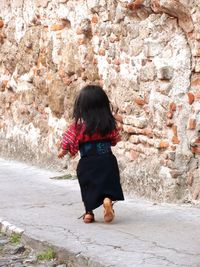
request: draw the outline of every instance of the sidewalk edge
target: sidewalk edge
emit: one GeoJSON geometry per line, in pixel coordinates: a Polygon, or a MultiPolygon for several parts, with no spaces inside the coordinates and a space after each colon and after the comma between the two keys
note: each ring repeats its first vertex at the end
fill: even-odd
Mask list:
{"type": "Polygon", "coordinates": [[[32,248],[34,250],[39,253],[39,252],[47,250],[48,248],[52,248],[56,253],[56,258],[57,256],[58,261],[67,263],[67,267],[106,267],[106,266],[88,257],[83,255],[81,252],[77,253],[76,253],[65,248],[56,246],[44,240],[39,240],[35,238],[30,236],[29,234],[25,233],[25,230],[14,225],[0,218],[0,233],[3,233],[9,236],[13,234],[14,233],[21,235],[22,242],[28,247],[32,248]]]}

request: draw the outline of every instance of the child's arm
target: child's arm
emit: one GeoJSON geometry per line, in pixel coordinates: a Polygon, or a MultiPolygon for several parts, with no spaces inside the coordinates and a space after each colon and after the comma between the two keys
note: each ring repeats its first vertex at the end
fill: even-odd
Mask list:
{"type": "Polygon", "coordinates": [[[63,158],[67,153],[67,151],[63,150],[61,150],[58,154],[58,158],[63,158]]]}

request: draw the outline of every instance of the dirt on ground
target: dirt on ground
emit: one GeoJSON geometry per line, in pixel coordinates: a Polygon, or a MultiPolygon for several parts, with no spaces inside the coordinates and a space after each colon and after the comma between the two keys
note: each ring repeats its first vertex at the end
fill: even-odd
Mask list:
{"type": "Polygon", "coordinates": [[[33,251],[35,250],[31,248],[26,246],[21,240],[21,236],[16,234],[13,234],[9,236],[2,233],[0,233],[0,267],[67,267],[67,264],[63,263],[59,263],[57,259],[56,258],[56,253],[50,248],[44,251],[39,252],[33,251]]]}

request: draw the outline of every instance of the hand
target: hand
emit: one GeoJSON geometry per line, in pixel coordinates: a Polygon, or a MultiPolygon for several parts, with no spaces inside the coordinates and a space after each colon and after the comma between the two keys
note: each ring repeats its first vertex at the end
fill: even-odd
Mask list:
{"type": "Polygon", "coordinates": [[[66,152],[62,150],[62,151],[59,152],[58,157],[59,158],[63,158],[66,154],[66,152]]]}

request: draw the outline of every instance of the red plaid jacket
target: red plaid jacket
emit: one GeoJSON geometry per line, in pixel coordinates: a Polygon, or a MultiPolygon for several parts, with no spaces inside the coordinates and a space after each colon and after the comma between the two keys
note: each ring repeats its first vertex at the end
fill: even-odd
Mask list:
{"type": "Polygon", "coordinates": [[[111,145],[114,146],[116,145],[118,141],[120,141],[119,131],[116,129],[112,131],[108,134],[104,136],[102,136],[98,133],[95,133],[91,135],[84,134],[85,129],[85,125],[83,124],[77,124],[77,125],[74,123],[69,126],[68,130],[64,133],[61,146],[64,151],[68,152],[73,156],[78,152],[80,143],[84,143],[89,141],[100,140],[105,140],[103,139],[109,140],[111,141],[111,145]]]}

